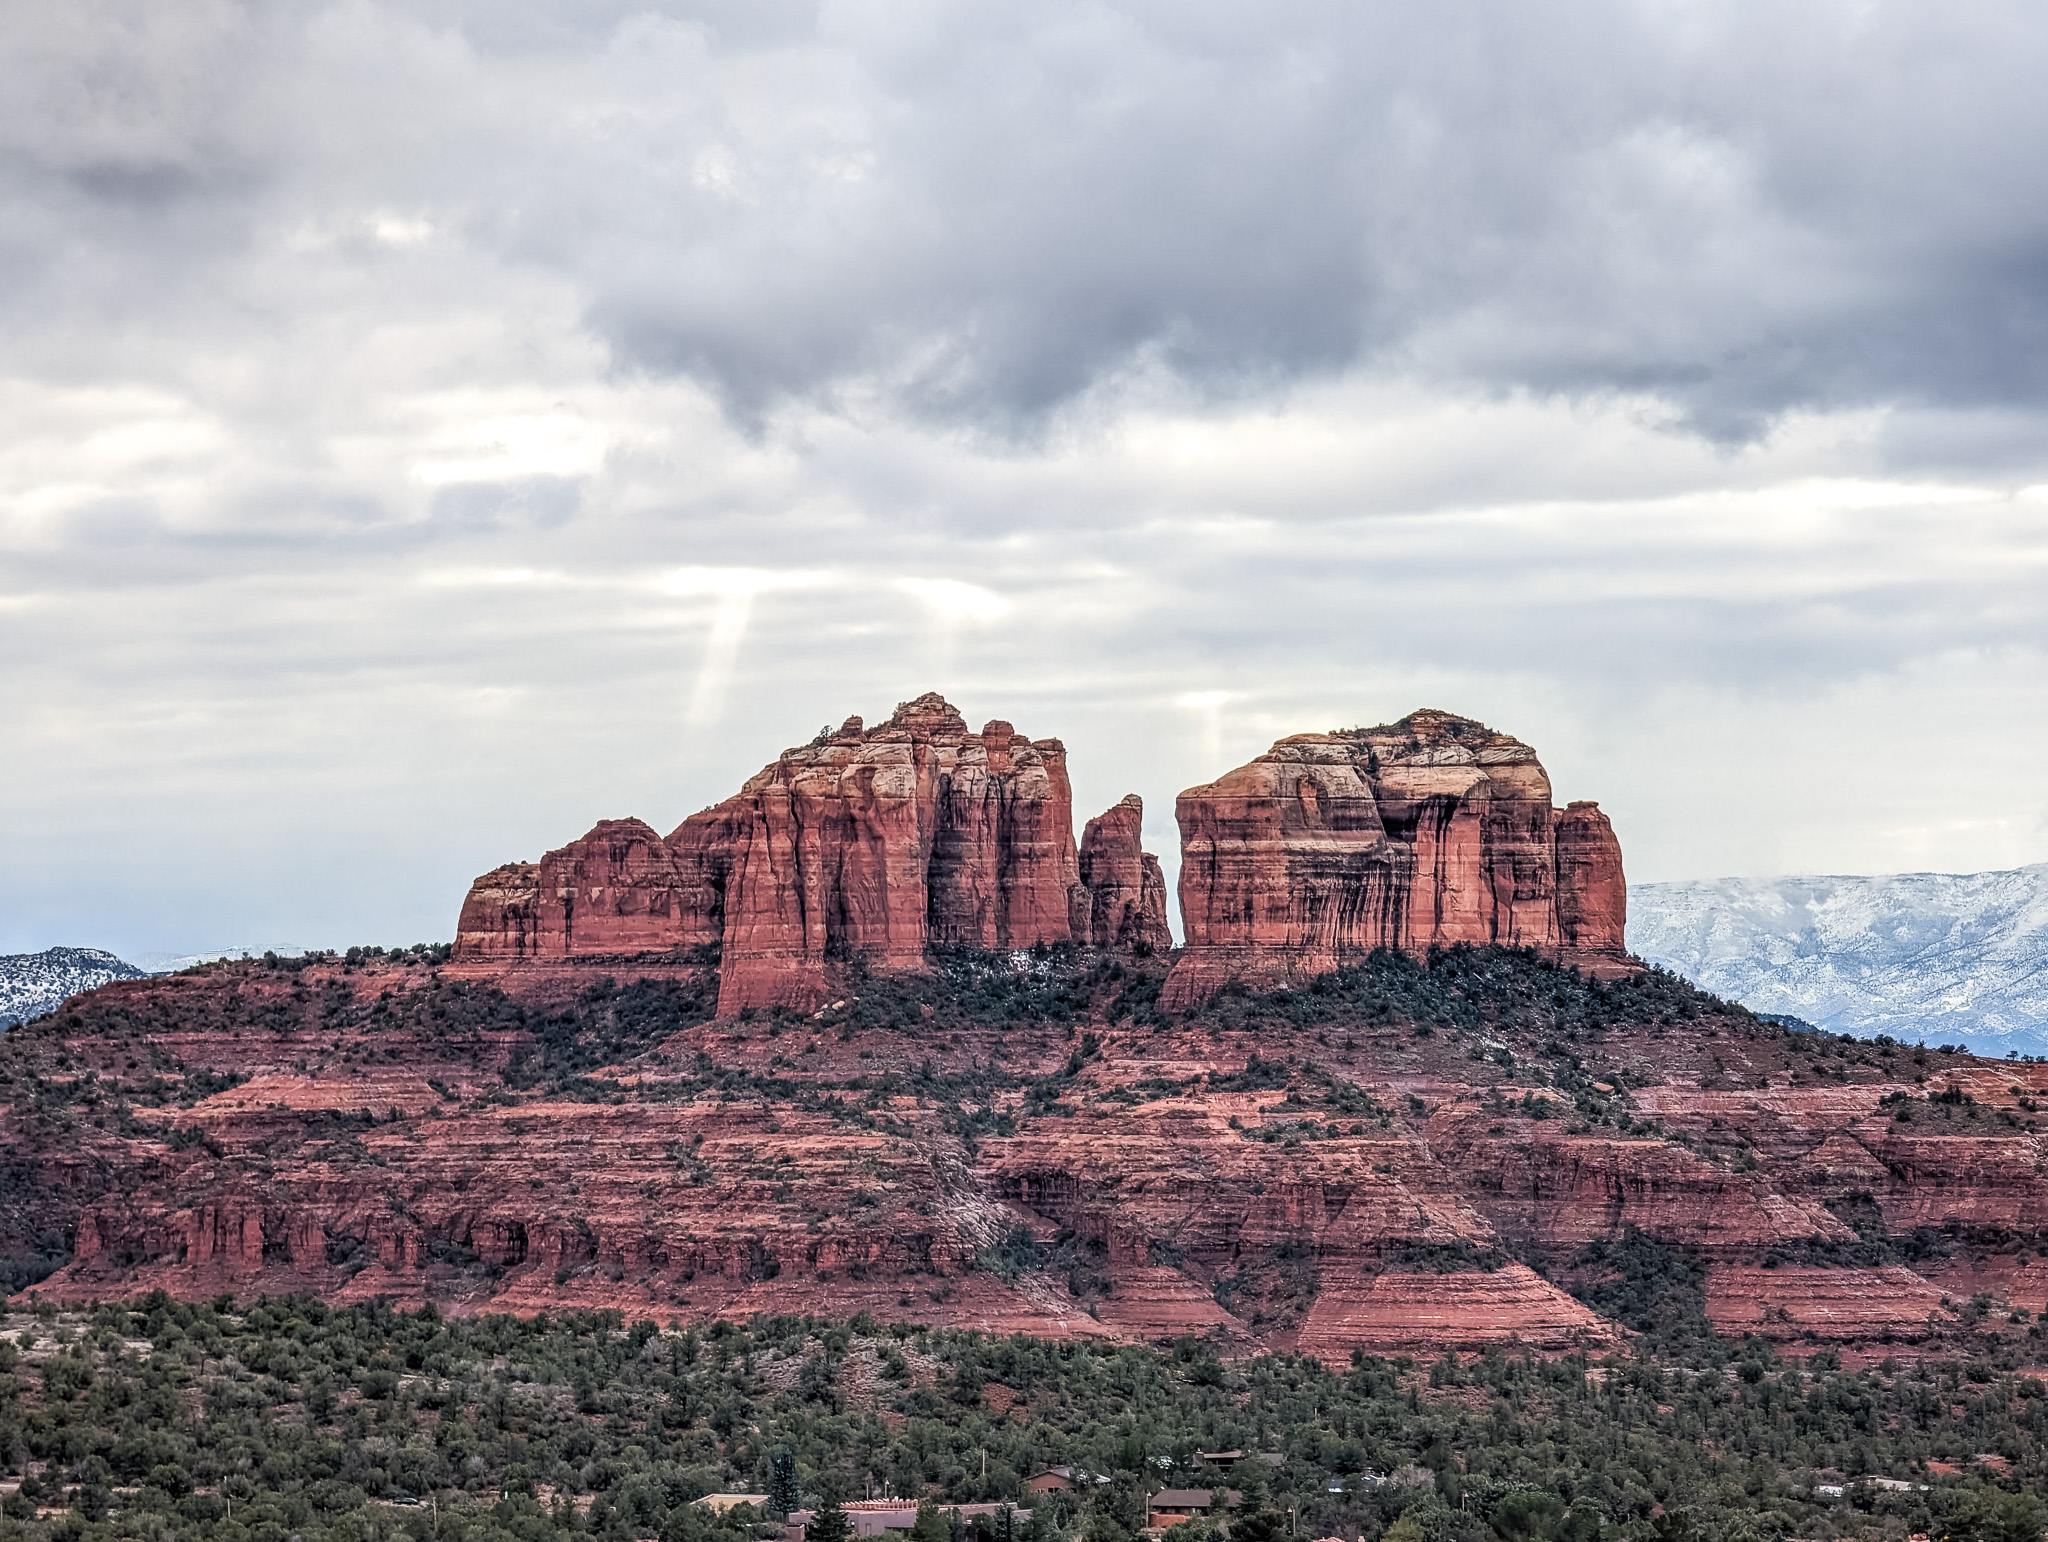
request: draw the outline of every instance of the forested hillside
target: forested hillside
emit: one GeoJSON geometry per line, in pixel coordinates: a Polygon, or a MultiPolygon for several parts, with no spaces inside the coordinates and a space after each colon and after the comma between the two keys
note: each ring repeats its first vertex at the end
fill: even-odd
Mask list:
{"type": "Polygon", "coordinates": [[[0,1329],[0,1446],[8,1472],[0,1534],[26,1542],[429,1542],[568,1537],[753,1542],[756,1510],[716,1516],[690,1502],[709,1491],[767,1491],[776,1453],[794,1457],[795,1497],[807,1503],[879,1493],[1025,1503],[1035,1541],[1124,1542],[1143,1522],[1146,1493],[1163,1485],[1227,1484],[1244,1492],[1238,1539],[1275,1538],[1295,1511],[1303,1534],[1401,1542],[1745,1542],[1786,1537],[1902,1538],[1921,1531],[1980,1542],[2030,1542],[2043,1520],[2029,1493],[2048,1463],[2048,1404],[2041,1379],[1993,1362],[1839,1370],[1827,1354],[1798,1364],[1754,1341],[1684,1358],[1537,1359],[1496,1353],[1461,1364],[1361,1357],[1345,1368],[1286,1353],[1227,1363],[1195,1339],[1164,1349],[1044,1341],[905,1326],[774,1318],[676,1333],[607,1313],[458,1321],[370,1306],[336,1310],[306,1297],[184,1306],[160,1296],[78,1313],[12,1313],[0,1329]],[[1080,1466],[1106,1480],[1069,1494],[1028,1495],[1023,1482],[1046,1465],[1080,1466]],[[1278,1467],[1248,1457],[1219,1470],[1198,1451],[1279,1452],[1278,1467]]]}

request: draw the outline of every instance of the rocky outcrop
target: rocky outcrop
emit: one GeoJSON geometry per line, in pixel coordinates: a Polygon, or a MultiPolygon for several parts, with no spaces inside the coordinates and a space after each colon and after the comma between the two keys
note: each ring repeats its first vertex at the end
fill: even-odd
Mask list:
{"type": "Polygon", "coordinates": [[[1184,844],[1179,889],[1188,944],[1162,999],[1170,1008],[1200,1001],[1234,978],[1260,986],[1299,981],[1357,962],[1378,947],[1420,952],[1437,945],[1497,943],[1620,961],[1625,894],[1618,849],[1606,820],[1591,803],[1554,811],[1549,780],[1532,749],[1471,719],[1426,709],[1383,727],[1292,736],[1247,765],[1181,795],[1176,810],[1184,844]]]}
{"type": "Polygon", "coordinates": [[[788,751],[746,783],[739,796],[687,822],[671,841],[689,841],[689,824],[708,821],[731,832],[732,867],[725,892],[721,1012],[777,1003],[809,1009],[824,1000],[827,956],[844,953],[884,972],[921,969],[933,943],[999,949],[1070,940],[1078,871],[1064,748],[1057,739],[1032,741],[998,719],[975,734],[943,698],[931,693],[901,707],[888,723],[868,731],[857,717],[811,745],[788,751]]]}
{"type": "Polygon", "coordinates": [[[1326,1279],[1302,1328],[1296,1348],[1340,1366],[1355,1350],[1429,1358],[1448,1353],[1475,1353],[1510,1345],[1549,1354],[1610,1352],[1624,1341],[1615,1324],[1602,1318],[1521,1264],[1511,1264],[1492,1270],[1436,1273],[1341,1271],[1326,1279]]]}
{"type": "Polygon", "coordinates": [[[1592,801],[1575,801],[1554,815],[1557,878],[1559,945],[1568,958],[1587,961],[1622,961],[1628,957],[1624,941],[1627,913],[1627,888],[1620,846],[1606,815],[1592,801]]]}
{"type": "Polygon", "coordinates": [[[1087,823],[1079,850],[1079,878],[1087,913],[1074,918],[1074,935],[1096,947],[1163,953],[1173,945],[1166,917],[1166,894],[1162,870],[1156,857],[1142,850],[1143,802],[1134,793],[1087,823]]]}
{"type": "MultiPolygon", "coordinates": [[[[234,965],[103,986],[0,1040],[0,1075],[38,1095],[0,1102],[10,1175],[0,1199],[0,1255],[59,1268],[32,1289],[56,1300],[303,1292],[464,1312],[608,1308],[679,1323],[762,1312],[882,1316],[997,1331],[1299,1348],[1343,1366],[1355,1350],[1429,1357],[1493,1348],[1605,1353],[1648,1311],[1690,1314],[1726,1333],[1863,1355],[2023,1353],[2030,1324],[1965,1307],[1978,1292],[2037,1313],[2048,1296],[2048,1067],[1787,1034],[1655,975],[1597,989],[1551,965],[1508,953],[1376,962],[1362,991],[1217,1005],[1186,1018],[1135,1011],[1167,967],[1161,957],[976,956],[824,1009],[804,1024],[720,1017],[696,972],[609,986],[544,964],[487,984],[417,959],[234,965]],[[112,1097],[127,1117],[94,1121],[112,1097]]],[[[625,830],[619,872],[641,872],[625,830]]]]}
{"type": "Polygon", "coordinates": [[[582,838],[547,854],[538,864],[508,864],[478,878],[465,901],[457,927],[456,956],[562,959],[662,952],[718,942],[714,885],[705,881],[705,855],[697,844],[673,848],[643,821],[629,818],[602,821],[582,838]]]}
{"type": "Polygon", "coordinates": [[[858,717],[777,758],[726,801],[691,817],[664,839],[639,820],[609,820],[537,863],[503,866],[477,880],[462,910],[455,955],[461,963],[563,960],[669,953],[716,944],[721,957],[721,1014],[769,1005],[812,1010],[828,998],[828,962],[853,959],[884,973],[921,970],[934,946],[1010,949],[1077,940],[1130,949],[1167,946],[1160,868],[1137,847],[1138,814],[1112,810],[1092,837],[1088,878],[1081,871],[1063,746],[1057,739],[1031,739],[998,719],[974,733],[945,699],[932,693],[900,706],[888,722],[869,730],[858,717]]]}
{"type": "MultiPolygon", "coordinates": [[[[945,699],[928,693],[871,730],[857,717],[778,757],[729,798],[661,837],[638,819],[609,820],[535,864],[507,864],[478,879],[462,910],[455,955],[461,964],[617,959],[716,948],[721,960],[720,1012],[775,1006],[812,1011],[832,995],[828,966],[845,959],[885,973],[923,969],[934,946],[1002,950],[1067,941],[1140,952],[1170,949],[1161,868],[1141,847],[1142,802],[1133,795],[1090,822],[1077,848],[1064,747],[994,719],[975,733],[945,699]]],[[[1424,710],[1386,727],[1292,736],[1252,762],[1181,796],[1176,811],[1184,842],[1180,894],[1189,943],[1163,994],[1168,1008],[1195,1004],[1232,979],[1263,986],[1314,977],[1389,947],[1417,952],[1453,943],[1524,945],[1606,973],[1625,969],[1626,884],[1613,828],[1592,802],[1553,809],[1549,780],[1530,747],[1470,719],[1424,710]]]]}
{"type": "Polygon", "coordinates": [[[539,956],[543,942],[539,928],[540,864],[508,862],[475,879],[464,901],[457,922],[454,955],[459,958],[515,959],[539,956]]]}
{"type": "Polygon", "coordinates": [[[1706,1280],[1705,1314],[1718,1333],[1734,1339],[1753,1334],[1781,1342],[1834,1343],[1915,1342],[1953,1330],[1954,1317],[1947,1294],[1934,1284],[1898,1264],[1872,1268],[1817,1268],[1775,1264],[1770,1268],[1734,1266],[1710,1270],[1706,1280]]]}

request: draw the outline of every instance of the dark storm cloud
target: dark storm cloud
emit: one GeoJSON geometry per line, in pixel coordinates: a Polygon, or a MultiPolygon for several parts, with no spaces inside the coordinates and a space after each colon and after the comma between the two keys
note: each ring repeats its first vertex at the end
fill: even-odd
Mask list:
{"type": "MultiPolygon", "coordinates": [[[[1880,404],[2035,408],[2048,388],[2048,211],[2029,162],[2048,135],[2048,29],[2026,4],[1659,5],[1593,0],[1548,4],[874,4],[537,7],[424,1],[413,7],[38,7],[6,48],[13,106],[0,110],[15,234],[5,254],[19,308],[59,295],[114,311],[166,288],[212,316],[220,277],[295,220],[381,205],[413,212],[477,252],[566,278],[622,365],[701,378],[749,416],[788,398],[886,400],[929,416],[1017,427],[1131,374],[1162,373],[1207,396],[1238,397],[1365,364],[1486,390],[1650,394],[1709,436],[1750,436],[1787,410],[1880,404]]],[[[291,305],[289,272],[266,298],[291,305]]]]}
{"type": "Polygon", "coordinates": [[[837,63],[840,91],[804,134],[749,132],[735,103],[691,186],[622,180],[608,190],[645,205],[640,220],[596,219],[606,241],[570,241],[598,323],[626,360],[705,375],[744,404],[875,376],[930,411],[1027,419],[1133,367],[1160,366],[1201,389],[1229,393],[1379,361],[1485,387],[1661,395],[1708,434],[1745,436],[1785,409],[1879,403],[2037,403],[2044,384],[2042,267],[2048,218],[2025,167],[2044,130],[2039,17],[2017,7],[1450,5],[859,7],[824,11],[814,43],[837,63]]]}

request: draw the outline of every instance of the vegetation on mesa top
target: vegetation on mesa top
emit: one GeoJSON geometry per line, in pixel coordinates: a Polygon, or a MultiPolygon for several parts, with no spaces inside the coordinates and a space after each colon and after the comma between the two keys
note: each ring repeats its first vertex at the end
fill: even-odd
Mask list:
{"type": "MultiPolygon", "coordinates": [[[[1713,1033],[1792,1080],[1926,1080],[1926,1050],[1784,1031],[1659,970],[1603,983],[1524,951],[1459,946],[1419,958],[1384,952],[1298,988],[1258,993],[1233,987],[1199,1009],[1167,1014],[1156,1005],[1165,962],[1045,946],[1016,954],[943,951],[927,975],[851,974],[845,998],[812,1015],[755,1011],[722,1025],[684,1074],[642,1078],[634,1097],[762,1096],[869,1125],[893,1096],[912,1091],[936,1101],[963,1137],[1008,1133],[1018,1118],[1072,1114],[1082,1102],[1128,1102],[1199,1091],[1286,1089],[1303,1117],[1247,1132],[1248,1138],[1292,1142],[1387,1125],[1399,1115],[1353,1084],[1354,1052],[1458,1067],[1461,1080],[1504,1089],[1496,1113],[1650,1138],[1666,1133],[1632,1115],[1625,1093],[1660,1079],[1665,1052],[1645,1057],[1640,1041],[1668,1038],[1675,1047],[1713,1033]],[[1196,1079],[1092,1074],[1109,1035],[1141,1056],[1147,1035],[1205,1035],[1225,1054],[1250,1040],[1246,1069],[1196,1079]],[[859,1067],[818,1052],[821,1041],[862,1045],[859,1067]],[[1044,1069],[1048,1044],[1064,1038],[1063,1064],[1044,1069]],[[772,1045],[783,1034],[804,1038],[803,1055],[772,1045]]],[[[504,1088],[501,1095],[613,1099],[626,1095],[605,1069],[633,1062],[680,1029],[710,1023],[716,979],[600,982],[555,1007],[516,999],[490,984],[443,978],[429,950],[358,950],[317,969],[298,959],[215,965],[145,996],[96,993],[0,1039],[0,1094],[37,1134],[56,1136],[83,1123],[133,1134],[132,1107],[192,1103],[237,1081],[241,1071],[180,1058],[179,1035],[316,1032],[344,1069],[408,1060],[407,1040],[504,1088]]],[[[1888,1104],[1895,1122],[1937,1120],[1944,1133],[2005,1134],[2039,1110],[2023,1098],[2014,1110],[1980,1108],[1958,1092],[1888,1104]]],[[[1731,1145],[1722,1160],[1748,1159],[1731,1145]]]]}
{"type": "MultiPolygon", "coordinates": [[[[1602,1038],[1617,1032],[1667,1033],[1714,1022],[1806,1060],[1889,1074],[1897,1052],[1783,1033],[1661,971],[1609,983],[1588,979],[1524,951],[1457,947],[1419,959],[1386,952],[1290,991],[1227,991],[1201,1009],[1166,1015],[1156,1005],[1165,963],[1050,947],[1017,954],[941,953],[930,975],[853,975],[844,999],[813,1015],[752,1012],[723,1027],[731,1039],[792,1033],[875,1044],[876,1071],[851,1077],[772,1056],[767,1068],[697,1064],[699,1085],[673,1084],[663,1095],[731,1089],[736,1075],[766,1093],[788,1096],[799,1081],[817,1090],[862,1093],[963,1078],[964,1096],[1028,1086],[1022,1112],[1058,1113],[1094,1049],[1086,1035],[1203,1032],[1223,1047],[1240,1034],[1260,1043],[1341,1049],[1399,1046],[1463,1055],[1471,1081],[1529,1079],[1535,1064],[1548,1067],[1541,1079],[1575,1092],[1575,1103],[1558,1111],[1590,1119],[1616,1117],[1589,1092],[1602,1038]],[[1022,1028],[1072,1039],[1065,1072],[1045,1076],[1008,1064],[1000,1033],[1022,1028]],[[944,1050],[958,1034],[984,1044],[984,1060],[970,1076],[944,1050]]],[[[56,1114],[66,1107],[193,1101],[223,1072],[183,1066],[164,1042],[171,1030],[313,1029],[366,1055],[399,1055],[393,1039],[409,1033],[504,1080],[509,1091],[578,1096],[614,1096],[619,1088],[594,1074],[636,1058],[679,1029],[710,1019],[716,978],[595,984],[561,1006],[539,1006],[478,982],[444,979],[414,951],[395,969],[390,956],[310,972],[301,960],[209,966],[203,993],[164,991],[148,998],[88,996],[0,1044],[0,1096],[56,1114]],[[493,1042],[510,1046],[507,1063],[485,1065],[493,1042]]],[[[1119,1098],[1189,1089],[1164,1083],[1118,1089],[1119,1098]]],[[[1342,1103],[1344,1095],[1324,1072],[1320,1101],[1342,1103]]],[[[1356,1112],[1375,1118],[1383,1111],[1352,1088],[1356,1112]]]]}
{"type": "MultiPolygon", "coordinates": [[[[1785,1031],[1810,1042],[1837,1038],[1777,1014],[1753,1014],[1657,967],[1611,983],[1590,979],[1527,950],[1461,943],[1420,958],[1387,950],[1297,987],[1258,991],[1232,984],[1206,1005],[1171,1015],[1173,1020],[1223,1032],[1290,1027],[1404,1025],[1440,1030],[1531,1027],[1553,1032],[1629,1026],[1676,1027],[1718,1017],[1785,1031]]],[[[844,1038],[869,1028],[939,1034],[966,1028],[1104,1020],[1113,1025],[1156,1026],[1169,1018],[1156,1007],[1168,960],[1103,953],[1069,944],[1041,945],[1011,954],[942,947],[933,949],[929,973],[881,976],[847,960],[847,999],[807,1019],[786,1009],[747,1009],[742,1020],[790,1023],[825,1019],[844,1038]]],[[[347,980],[362,972],[437,966],[450,960],[450,945],[421,943],[407,948],[356,947],[191,966],[184,976],[298,976],[310,971],[347,980]]],[[[674,1024],[708,1013],[716,992],[717,948],[693,949],[686,960],[704,969],[704,986],[676,994],[674,1024]]],[[[1842,1034],[1842,1041],[1903,1049],[1885,1035],[1866,1042],[1842,1034]]],[[[621,960],[617,972],[630,977],[631,960],[621,960]]],[[[1941,1045],[1942,1053],[1962,1053],[1963,1046],[1941,1045]]]]}
{"type": "Polygon", "coordinates": [[[458,1320],[293,1298],[188,1306],[158,1296],[72,1315],[14,1313],[0,1329],[0,1462],[19,1483],[0,1505],[0,1535],[26,1542],[359,1542],[549,1542],[558,1537],[753,1542],[755,1514],[714,1514],[690,1502],[708,1492],[790,1490],[805,1504],[875,1491],[1028,1505],[1033,1542],[1129,1542],[1143,1522],[1145,1494],[1162,1485],[1242,1489],[1235,1542],[1286,1534],[1291,1510],[1304,1533],[1396,1542],[1732,1542],[1821,1535],[1886,1542],[1937,1530],[1954,1542],[2019,1542],[2042,1529],[2033,1491],[2048,1479],[2048,1391],[2039,1380],[1978,1364],[1843,1371],[1821,1358],[1798,1367],[1751,1343],[1724,1373],[1622,1361],[1485,1359],[1423,1367],[1360,1357],[1343,1373],[1285,1354],[1229,1365],[1192,1339],[1169,1351],[785,1318],[676,1334],[604,1314],[458,1320]],[[1024,1481],[1046,1465],[1078,1466],[1109,1480],[1074,1493],[1028,1494],[1024,1481]],[[1277,1469],[1253,1458],[1218,1470],[1198,1451],[1279,1451],[1277,1469]]]}

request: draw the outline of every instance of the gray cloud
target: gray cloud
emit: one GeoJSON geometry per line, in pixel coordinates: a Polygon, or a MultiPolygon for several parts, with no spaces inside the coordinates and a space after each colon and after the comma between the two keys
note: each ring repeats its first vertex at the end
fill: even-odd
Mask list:
{"type": "Polygon", "coordinates": [[[1170,858],[1172,793],[1288,732],[1444,704],[1537,743],[1564,793],[1608,802],[1640,876],[1993,865],[2048,856],[2028,767],[2048,751],[2040,320],[2044,209],[2028,182],[2048,27],[2022,6],[1149,5],[357,3],[310,7],[87,2],[27,6],[0,40],[0,720],[9,727],[0,952],[74,941],[138,949],[444,936],[469,875],[627,811],[672,823],[823,723],[930,689],[1068,741],[1089,810],[1136,789],[1170,858]]]}
{"type": "Polygon", "coordinates": [[[23,312],[62,298],[119,312],[154,294],[194,303],[208,326],[256,302],[295,222],[415,220],[484,261],[529,266],[567,282],[622,366],[699,378],[753,418],[785,399],[883,398],[922,414],[1017,429],[1135,372],[1160,372],[1221,400],[1373,365],[1482,389],[1651,395],[1708,436],[1751,438],[1788,410],[1883,404],[2037,407],[2044,389],[2048,220],[2027,161],[2048,128],[2048,31],[2027,5],[1743,5],[1683,12],[1613,0],[1552,5],[931,4],[353,7],[286,13],[233,6],[40,6],[6,46],[10,285],[23,312]]]}

